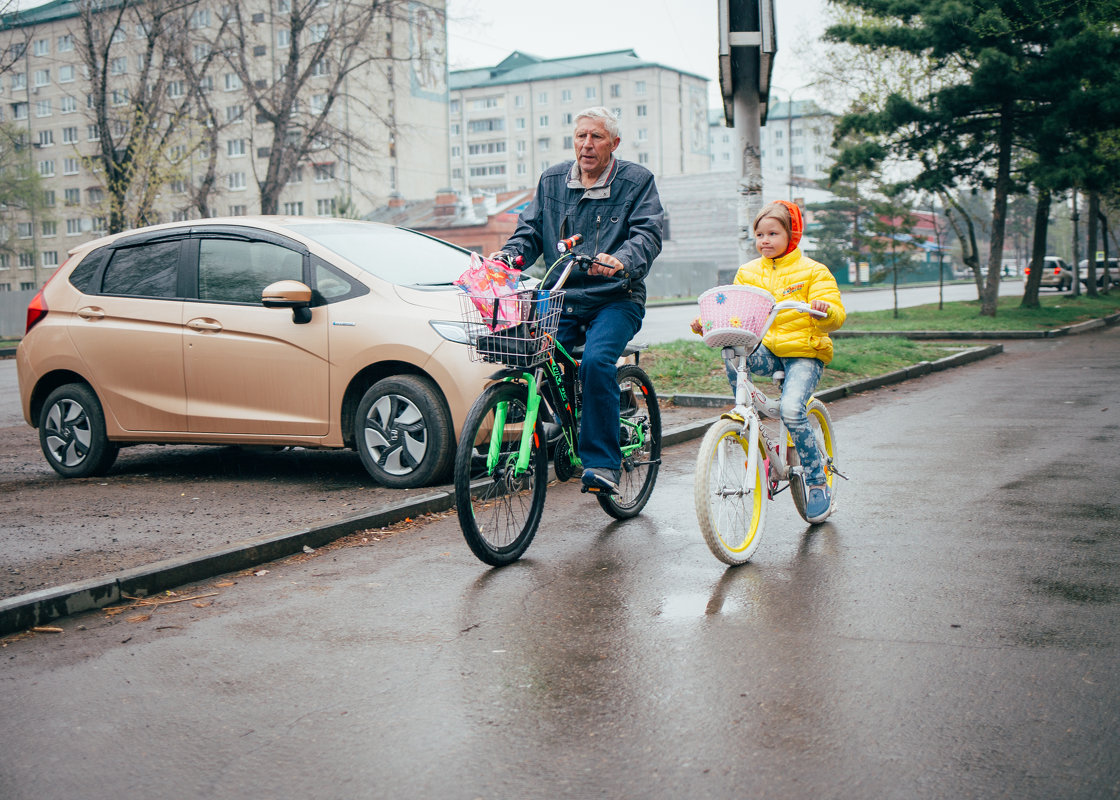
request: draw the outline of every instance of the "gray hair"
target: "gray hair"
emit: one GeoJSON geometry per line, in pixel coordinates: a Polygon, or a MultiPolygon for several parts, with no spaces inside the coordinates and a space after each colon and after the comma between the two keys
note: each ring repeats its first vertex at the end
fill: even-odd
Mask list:
{"type": "Polygon", "coordinates": [[[587,118],[601,122],[606,129],[612,140],[619,137],[619,121],[617,116],[605,107],[599,106],[583,109],[575,117],[576,124],[582,118],[587,118]]]}

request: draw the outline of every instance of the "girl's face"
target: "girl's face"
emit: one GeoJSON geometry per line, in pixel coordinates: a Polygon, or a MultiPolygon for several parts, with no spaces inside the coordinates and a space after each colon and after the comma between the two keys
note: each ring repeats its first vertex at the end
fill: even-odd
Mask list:
{"type": "Polygon", "coordinates": [[[789,236],[779,222],[774,217],[765,217],[758,224],[755,230],[755,236],[756,248],[762,256],[773,259],[778,257],[785,252],[789,242],[789,236]]]}

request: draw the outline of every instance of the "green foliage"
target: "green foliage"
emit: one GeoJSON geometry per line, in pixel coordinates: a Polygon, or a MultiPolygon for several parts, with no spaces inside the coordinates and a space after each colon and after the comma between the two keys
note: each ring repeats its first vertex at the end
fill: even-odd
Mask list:
{"type": "Polygon", "coordinates": [[[44,219],[44,206],[42,184],[39,174],[32,166],[32,149],[27,145],[27,132],[14,123],[0,123],[0,226],[8,234],[0,237],[0,252],[12,254],[17,253],[15,229],[18,222],[44,219]]]}

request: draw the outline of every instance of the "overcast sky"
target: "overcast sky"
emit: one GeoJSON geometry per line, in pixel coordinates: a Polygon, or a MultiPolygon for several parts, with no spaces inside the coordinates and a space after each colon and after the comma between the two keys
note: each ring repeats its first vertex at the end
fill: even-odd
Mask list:
{"type": "MultiPolygon", "coordinates": [[[[711,79],[711,105],[719,107],[717,0],[523,0],[448,0],[449,68],[453,70],[496,64],[516,49],[539,57],[552,58],[624,49],[634,49],[640,58],[711,79]]],[[[785,91],[794,90],[810,82],[804,72],[812,44],[824,28],[822,14],[827,0],[776,0],[778,50],[771,82],[785,91]]],[[[795,99],[809,99],[812,90],[795,93],[795,99]]]]}

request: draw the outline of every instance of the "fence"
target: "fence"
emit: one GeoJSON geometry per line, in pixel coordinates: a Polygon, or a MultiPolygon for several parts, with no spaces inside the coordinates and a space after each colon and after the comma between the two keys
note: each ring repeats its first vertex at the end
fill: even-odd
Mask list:
{"type": "Polygon", "coordinates": [[[35,295],[37,290],[25,290],[21,291],[14,291],[0,292],[0,338],[7,339],[17,339],[23,336],[26,325],[26,314],[28,305],[35,295]]]}

